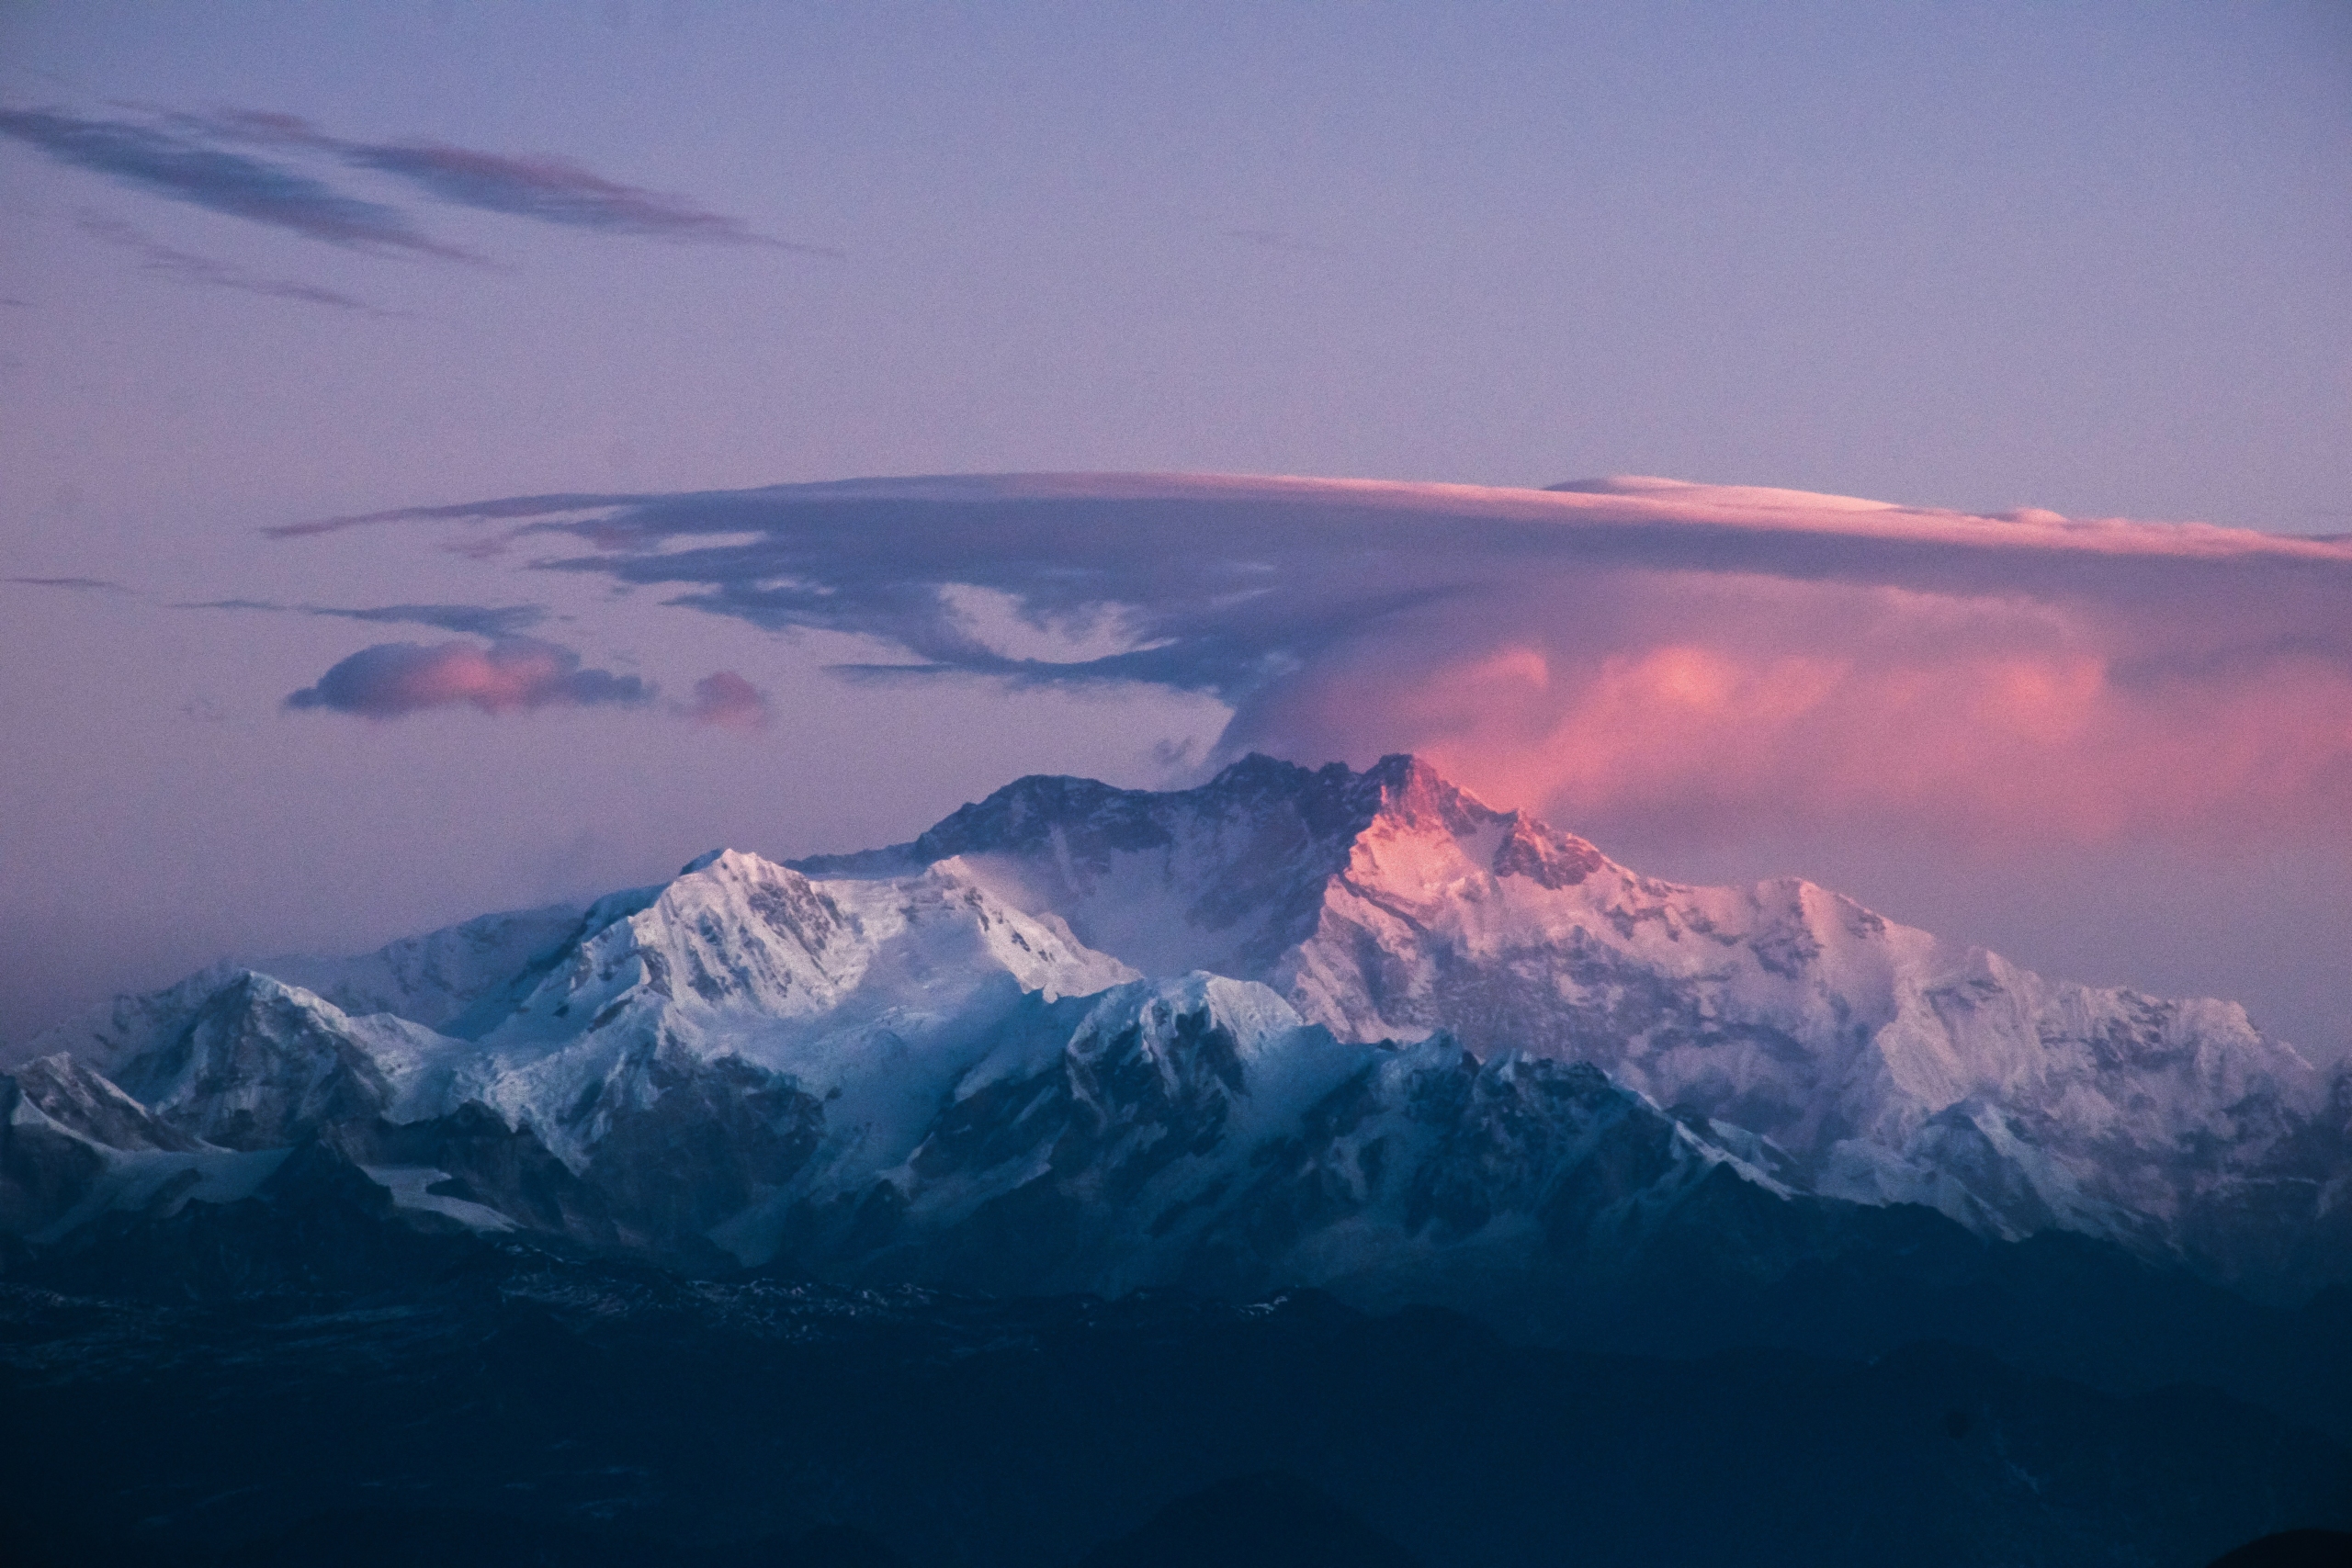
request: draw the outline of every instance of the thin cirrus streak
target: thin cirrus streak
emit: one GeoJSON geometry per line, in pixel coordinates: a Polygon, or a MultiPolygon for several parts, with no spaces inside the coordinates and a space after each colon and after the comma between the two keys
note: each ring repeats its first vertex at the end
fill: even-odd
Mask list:
{"type": "Polygon", "coordinates": [[[349,166],[392,175],[451,204],[576,228],[678,242],[757,246],[838,257],[837,249],[779,240],[755,231],[735,219],[701,207],[684,196],[655,191],[606,178],[571,159],[552,154],[509,155],[433,141],[368,141],[334,137],[301,117],[275,112],[231,109],[206,115],[172,114],[170,121],[201,136],[322,152],[349,166]]]}
{"type": "Polygon", "coordinates": [[[450,260],[479,261],[469,253],[423,235],[396,208],[346,195],[300,171],[133,121],[88,119],[56,111],[0,108],[0,132],[58,160],[166,197],[339,245],[450,260]]]}
{"type": "Polygon", "coordinates": [[[76,224],[85,232],[137,254],[142,269],[193,285],[210,286],[267,298],[289,299],[387,319],[401,319],[407,313],[385,310],[339,291],[295,280],[270,277],[171,247],[152,240],[130,225],[85,214],[76,224]]]}
{"type": "Polygon", "coordinates": [[[567,226],[672,241],[754,246],[834,256],[842,254],[832,248],[783,241],[753,231],[736,219],[698,208],[685,198],[610,181],[570,160],[551,155],[515,157],[428,142],[403,144],[345,144],[342,156],[350,164],[405,178],[444,201],[567,226]]]}
{"type": "Polygon", "coordinates": [[[4,580],[12,583],[83,592],[125,594],[133,592],[122,584],[109,580],[78,576],[12,576],[4,580]]]}
{"type": "Polygon", "coordinates": [[[654,498],[633,494],[575,493],[521,497],[499,502],[404,508],[269,526],[261,530],[266,537],[299,538],[341,532],[353,527],[397,523],[447,521],[472,523],[507,519],[538,520],[557,513],[582,511],[654,498]]]}
{"type": "MultiPolygon", "coordinates": [[[[615,181],[560,154],[510,155],[425,140],[369,141],[335,137],[300,117],[246,109],[195,114],[150,107],[142,118],[91,118],[60,110],[0,107],[0,133],[65,163],[156,195],[346,247],[479,263],[481,256],[428,237],[400,208],[338,190],[316,173],[322,164],[390,176],[442,202],[582,231],[684,243],[754,247],[838,257],[832,247],[779,240],[680,196],[615,181]],[[276,158],[259,157],[239,147],[268,149],[276,158]]],[[[125,233],[93,230],[101,239],[147,251],[150,265],[189,280],[361,310],[374,308],[322,288],[263,278],[125,233]]]]}
{"type": "Polygon", "coordinates": [[[664,496],[548,496],[398,512],[277,530],[283,536],[396,520],[472,527],[494,520],[590,547],[537,568],[673,589],[671,603],[767,626],[860,633],[890,657],[854,671],[872,679],[982,674],[1024,684],[1132,682],[1216,695],[1233,708],[1221,753],[1260,747],[1312,761],[1419,750],[1500,800],[1541,803],[1571,819],[1670,818],[1688,833],[1866,824],[1935,836],[2092,840],[2152,829],[2217,838],[2319,827],[2352,817],[2352,547],[2207,525],[2070,521],[2041,512],[1991,517],[1793,492],[1623,479],[1546,491],[1352,481],[1142,475],[880,480],[664,496]],[[1123,646],[1062,661],[1017,655],[966,613],[975,589],[1037,628],[1078,640],[1116,625],[1123,646]]]}
{"type": "Polygon", "coordinates": [[[383,624],[417,625],[510,641],[548,617],[545,607],[537,604],[482,605],[435,604],[412,604],[366,607],[345,607],[288,604],[254,599],[229,599],[179,604],[175,608],[279,613],[383,624]]]}

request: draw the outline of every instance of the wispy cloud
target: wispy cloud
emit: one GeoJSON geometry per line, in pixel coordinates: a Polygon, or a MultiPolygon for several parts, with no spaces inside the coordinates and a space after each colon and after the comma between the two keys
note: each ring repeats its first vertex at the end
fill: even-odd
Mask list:
{"type": "Polygon", "coordinates": [[[580,654],[560,646],[527,638],[507,638],[484,646],[457,642],[430,646],[410,643],[379,644],[362,649],[331,667],[315,684],[291,694],[284,702],[289,709],[326,709],[381,720],[444,707],[469,705],[493,716],[558,705],[639,705],[651,699],[654,691],[639,677],[583,666],[580,654]]]}
{"type": "Polygon", "coordinates": [[[450,604],[405,604],[360,609],[306,606],[307,614],[382,624],[413,624],[492,637],[509,637],[525,631],[547,618],[544,606],[530,604],[483,606],[450,604]]]}
{"type": "Polygon", "coordinates": [[[480,259],[422,234],[398,209],[345,194],[297,170],[135,122],[84,118],[53,111],[0,109],[0,131],[56,159],[166,197],[343,246],[454,260],[480,259]]]}
{"type": "Polygon", "coordinates": [[[753,231],[735,218],[707,209],[684,195],[655,191],[608,178],[567,157],[550,153],[514,155],[458,146],[430,140],[367,141],[336,137],[300,117],[264,111],[229,109],[204,116],[174,114],[171,123],[213,138],[316,151],[354,167],[399,177],[447,203],[583,230],[680,242],[768,247],[813,254],[840,255],[830,247],[783,241],[753,231]]]}
{"type": "Polygon", "coordinates": [[[274,612],[352,620],[379,624],[416,625],[497,638],[509,637],[529,629],[547,618],[545,607],[534,604],[483,606],[458,604],[405,604],[356,608],[288,604],[250,599],[227,599],[179,604],[178,608],[274,612]]]}
{"type": "Polygon", "coordinates": [[[438,506],[410,507],[270,526],[261,531],[268,537],[297,538],[335,533],[356,527],[414,522],[456,521],[473,523],[515,520],[540,522],[566,513],[591,513],[652,498],[627,493],[569,493],[513,498],[508,500],[438,506]]]}
{"type": "Polygon", "coordinates": [[[347,163],[404,178],[447,202],[570,227],[678,242],[757,246],[835,256],[842,253],[831,248],[782,241],[750,230],[738,220],[698,207],[684,197],[656,192],[609,180],[568,159],[551,155],[514,157],[428,142],[343,145],[342,155],[347,163]]]}
{"type": "Polygon", "coordinates": [[[388,319],[403,317],[407,313],[384,310],[339,291],[298,281],[268,277],[234,265],[205,258],[154,242],[128,224],[86,215],[77,221],[83,231],[127,250],[140,258],[141,269],[193,285],[211,286],[268,298],[290,299],[388,319]]]}
{"type": "Polygon", "coordinates": [[[77,576],[43,577],[34,576],[11,576],[5,581],[19,584],[77,591],[119,593],[129,593],[132,592],[122,584],[107,580],[77,576]]]}
{"type": "Polygon", "coordinates": [[[1871,819],[1929,833],[2093,838],[2131,829],[2230,834],[2352,818],[2352,547],[2194,525],[2075,522],[2035,512],[1987,517],[1780,491],[1615,479],[1557,492],[1329,481],[1149,476],[1015,476],[863,482],[635,498],[540,496],[377,515],[460,525],[494,518],[593,547],[539,567],[673,590],[670,603],[768,626],[857,633],[879,649],[864,672],[900,679],[981,675],[1027,684],[1135,682],[1216,695],[1234,709],[1223,752],[1260,747],[1312,761],[1420,750],[1504,800],[1542,801],[1576,820],[1668,817],[1691,832],[1871,819]],[[999,637],[969,610],[993,603],[1042,636],[999,637]]]}
{"type": "MultiPolygon", "coordinates": [[[[594,233],[839,256],[834,248],[778,239],[685,197],[616,181],[560,153],[509,154],[426,140],[368,141],[338,137],[297,116],[243,108],[199,114],[132,106],[143,118],[90,118],[54,109],[0,108],[0,132],[62,162],[168,197],[348,247],[478,262],[481,257],[429,237],[401,208],[347,193],[314,171],[357,171],[396,179],[440,202],[594,233]]],[[[276,285],[175,251],[157,264],[189,279],[317,302],[368,308],[299,284],[276,285]]]]}

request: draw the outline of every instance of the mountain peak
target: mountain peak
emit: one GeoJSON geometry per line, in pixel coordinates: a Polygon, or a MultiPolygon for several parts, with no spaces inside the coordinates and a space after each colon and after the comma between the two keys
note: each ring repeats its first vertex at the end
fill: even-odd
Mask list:
{"type": "Polygon", "coordinates": [[[1461,835],[1517,814],[1498,811],[1444,776],[1435,766],[1413,754],[1397,753],[1385,756],[1359,776],[1363,784],[1376,791],[1380,801],[1379,814],[1413,827],[1442,829],[1461,835]]]}
{"type": "MultiPolygon", "coordinates": [[[[1315,768],[1252,752],[1192,789],[1164,792],[1123,789],[1089,779],[1031,774],[960,808],[913,840],[879,851],[793,861],[793,868],[815,878],[895,879],[948,861],[1012,908],[1064,919],[1079,942],[1152,975],[1203,969],[1287,987],[1303,948],[1328,929],[1336,890],[1369,891],[1393,907],[1442,900],[1502,880],[1557,894],[1608,864],[1599,851],[1521,812],[1498,810],[1453,783],[1428,761],[1404,752],[1385,756],[1360,773],[1339,761],[1315,768]]],[[[1376,1036],[1388,1031],[1370,1016],[1361,1021],[1376,1036]]]]}
{"type": "Polygon", "coordinates": [[[1031,773],[952,812],[907,844],[789,861],[806,877],[896,877],[950,858],[1041,858],[1094,867],[1136,853],[1169,853],[1193,829],[1216,822],[1230,833],[1254,822],[1273,840],[1258,848],[1278,853],[1306,878],[1330,877],[1345,866],[1355,840],[1380,819],[1403,829],[1440,829],[1462,836],[1518,818],[1478,799],[1419,757],[1395,751],[1359,773],[1340,761],[1315,768],[1252,751],[1189,790],[1128,790],[1066,773],[1031,773]]]}

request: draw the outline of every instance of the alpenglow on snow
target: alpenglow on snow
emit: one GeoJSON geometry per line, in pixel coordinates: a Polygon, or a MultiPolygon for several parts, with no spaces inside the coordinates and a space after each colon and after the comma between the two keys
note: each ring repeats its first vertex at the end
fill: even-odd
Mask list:
{"type": "Polygon", "coordinates": [[[919,1280],[1025,1293],[1178,1285],[1232,1293],[1312,1283],[1367,1305],[1432,1300],[1542,1332],[1607,1312],[1709,1250],[1765,1271],[1906,1224],[1955,1224],[1987,1239],[2079,1232],[2260,1294],[2290,1294],[2352,1276],[2352,1077],[2324,1075],[2229,1004],[2057,983],[1901,925],[1802,880],[1697,888],[1646,878],[1522,812],[1491,808],[1408,756],[1315,771],[1253,755],[1194,790],[1153,794],[1061,777],[1024,777],[900,846],[780,864],[729,850],[590,906],[490,916],[360,956],[210,970],[45,1034],[20,1050],[9,1076],[0,1224],[35,1247],[64,1247],[107,1213],[161,1214],[256,1192],[295,1149],[321,1150],[367,1174],[407,1224],[546,1234],[704,1268],[767,1265],[846,1281],[919,1280]]]}

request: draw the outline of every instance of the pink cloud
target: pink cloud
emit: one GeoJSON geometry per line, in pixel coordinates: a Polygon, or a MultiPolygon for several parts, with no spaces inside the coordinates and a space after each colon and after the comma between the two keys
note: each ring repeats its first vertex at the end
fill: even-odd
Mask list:
{"type": "Polygon", "coordinates": [[[2203,613],[2165,596],[2143,604],[1677,573],[1605,572],[1488,599],[1476,617],[1447,609],[1349,647],[1244,705],[1227,745],[1274,745],[1295,755],[1366,757],[1392,750],[1419,750],[1493,799],[1538,804],[1561,821],[1668,824],[1687,838],[1823,829],[1979,843],[2094,842],[2145,832],[2227,841],[2352,820],[2352,667],[2294,632],[2292,595],[2250,625],[2219,602],[2203,613]]]}
{"type": "Polygon", "coordinates": [[[285,705],[295,709],[325,708],[380,720],[446,706],[470,705],[486,714],[500,715],[556,705],[582,705],[643,703],[653,694],[641,679],[582,666],[578,654],[553,644],[512,637],[485,647],[458,641],[429,646],[410,643],[382,644],[365,649],[334,665],[312,686],[289,694],[285,705]]]}
{"type": "Polygon", "coordinates": [[[698,724],[744,730],[764,729],[772,715],[769,701],[760,690],[735,671],[721,670],[703,678],[695,684],[693,701],[680,711],[698,724]]]}
{"type": "Polygon", "coordinates": [[[634,498],[559,494],[401,511],[364,521],[520,525],[594,550],[538,566],[674,592],[667,602],[776,630],[812,628],[869,637],[907,657],[861,672],[979,674],[1022,682],[1151,684],[1216,696],[1233,710],[1218,755],[1261,749],[1310,762],[1420,750],[1490,796],[1594,829],[1652,825],[1720,840],[1818,829],[1904,842],[2095,843],[2150,832],[2181,842],[2305,838],[2352,820],[2352,548],[2340,542],[2186,524],[2072,520],[2030,509],[1989,516],[1783,491],[1619,478],[1551,491],[1233,476],[1009,475],[876,480],[634,498]],[[1027,626],[1116,625],[1124,636],[1103,650],[1013,653],[974,634],[966,608],[977,593],[1027,626]]]}

